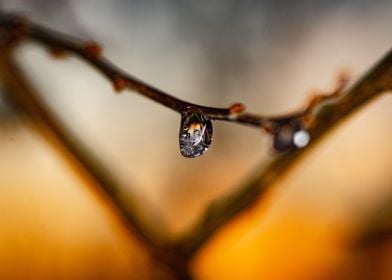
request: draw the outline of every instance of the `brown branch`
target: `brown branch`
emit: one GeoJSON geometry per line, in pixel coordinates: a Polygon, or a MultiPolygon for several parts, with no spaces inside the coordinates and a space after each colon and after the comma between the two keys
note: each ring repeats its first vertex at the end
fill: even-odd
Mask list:
{"type": "Polygon", "coordinates": [[[356,233],[351,244],[349,244],[352,249],[358,250],[362,250],[370,247],[379,245],[388,242],[392,241],[392,193],[388,193],[383,196],[382,201],[368,214],[360,221],[357,227],[354,231],[356,233]]]}
{"type": "MultiPolygon", "coordinates": [[[[211,203],[195,226],[176,244],[182,245],[181,249],[192,256],[209,239],[235,216],[253,205],[262,198],[271,187],[297,161],[310,149],[297,149],[295,148],[277,157],[264,168],[254,175],[253,179],[246,182],[235,191],[227,196],[217,200],[211,203]]],[[[392,90],[392,49],[380,62],[378,62],[375,66],[338,100],[334,103],[326,104],[319,109],[314,116],[316,125],[312,127],[309,131],[312,141],[310,146],[314,145],[326,136],[328,132],[339,124],[355,111],[359,109],[380,94],[384,92],[392,90]]]]}
{"type": "Polygon", "coordinates": [[[249,113],[245,113],[245,106],[240,103],[235,103],[228,108],[216,108],[199,105],[181,100],[134,77],[112,64],[109,60],[102,56],[101,48],[97,43],[91,42],[85,42],[61,33],[54,31],[42,26],[29,22],[24,18],[19,16],[6,14],[0,14],[0,27],[13,34],[12,38],[16,37],[20,39],[29,38],[38,42],[48,47],[55,56],[63,56],[66,52],[70,52],[90,63],[98,71],[111,81],[116,91],[121,91],[127,88],[153,100],[173,110],[182,114],[189,111],[193,111],[206,116],[213,120],[227,121],[262,128],[271,133],[275,132],[272,128],[280,123],[284,122],[288,119],[299,119],[308,116],[314,107],[327,100],[336,98],[336,95],[322,95],[314,98],[307,108],[291,114],[277,117],[265,116],[249,113]]]}
{"type": "Polygon", "coordinates": [[[104,189],[98,192],[105,195],[105,199],[111,200],[111,203],[115,204],[123,216],[125,216],[128,223],[132,225],[132,229],[146,244],[153,244],[152,238],[147,236],[136,216],[130,211],[128,206],[124,205],[124,202],[119,193],[120,188],[120,184],[111,174],[87,148],[83,146],[81,142],[68,132],[64,125],[56,118],[38,98],[33,88],[23,76],[21,72],[11,59],[11,55],[3,49],[0,56],[0,76],[6,90],[14,103],[31,119],[40,124],[40,128],[43,132],[43,134],[55,139],[56,143],[61,143],[64,149],[78,161],[78,162],[92,178],[96,184],[104,189]],[[47,135],[50,131],[52,135],[47,135]]]}
{"type": "MultiPolygon", "coordinates": [[[[168,270],[169,274],[180,275],[175,279],[192,279],[187,270],[187,260],[165,246],[157,229],[148,229],[140,219],[136,209],[137,202],[136,197],[123,193],[121,184],[95,155],[76,138],[48,107],[38,96],[36,89],[31,85],[13,60],[12,53],[14,44],[24,32],[20,25],[12,32],[2,33],[0,16],[0,78],[3,86],[10,99],[29,120],[33,120],[40,133],[52,144],[62,152],[66,159],[71,161],[71,167],[77,166],[77,171],[81,172],[84,177],[92,181],[91,188],[99,197],[118,217],[125,229],[133,236],[137,237],[149,252],[158,269],[163,270],[168,270]]],[[[63,55],[60,51],[55,55],[63,55]]]]}
{"type": "Polygon", "coordinates": [[[53,145],[63,152],[65,159],[70,160],[71,166],[74,167],[76,162],[77,166],[77,171],[82,173],[82,175],[93,183],[88,185],[98,196],[117,216],[125,229],[138,239],[145,247],[149,252],[157,268],[164,271],[168,270],[169,274],[180,275],[175,279],[192,279],[187,271],[187,259],[183,257],[164,245],[160,235],[157,232],[145,227],[144,223],[140,219],[134,206],[137,204],[135,197],[128,195],[125,199],[125,194],[121,192],[122,186],[107,168],[73,135],[68,130],[55,115],[50,112],[45,104],[37,97],[38,95],[32,86],[27,81],[20,70],[12,60],[11,55],[9,51],[2,50],[0,53],[0,77],[6,92],[9,93],[10,100],[15,104],[28,119],[33,120],[36,127],[43,136],[53,145]]]}

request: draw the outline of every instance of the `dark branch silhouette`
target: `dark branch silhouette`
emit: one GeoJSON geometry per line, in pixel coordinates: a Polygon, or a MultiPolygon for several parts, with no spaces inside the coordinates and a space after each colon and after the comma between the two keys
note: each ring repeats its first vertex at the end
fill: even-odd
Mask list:
{"type": "Polygon", "coordinates": [[[245,106],[241,103],[235,103],[227,108],[217,108],[199,105],[181,100],[130,75],[113,64],[102,55],[102,50],[100,45],[94,42],[84,42],[80,40],[33,23],[29,22],[24,18],[16,15],[0,14],[0,26],[7,29],[13,40],[28,38],[48,46],[55,56],[63,57],[68,51],[87,61],[112,82],[114,89],[119,92],[123,90],[128,89],[135,91],[177,112],[182,113],[193,111],[206,116],[213,120],[219,120],[239,123],[262,128],[271,133],[275,132],[274,127],[276,124],[287,122],[288,119],[297,119],[309,117],[309,115],[315,107],[324,101],[332,99],[336,99],[340,90],[345,84],[346,79],[341,79],[337,90],[330,94],[315,96],[307,107],[291,114],[273,117],[265,116],[249,113],[245,113],[245,106]]]}

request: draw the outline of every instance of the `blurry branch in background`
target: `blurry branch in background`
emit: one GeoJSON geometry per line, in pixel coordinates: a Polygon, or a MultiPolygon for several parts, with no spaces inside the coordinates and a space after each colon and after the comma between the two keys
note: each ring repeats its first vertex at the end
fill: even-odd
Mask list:
{"type": "Polygon", "coordinates": [[[189,279],[188,264],[194,254],[221,228],[235,216],[261,199],[272,184],[284,174],[308,149],[299,149],[300,145],[295,142],[296,132],[306,133],[306,137],[310,136],[312,146],[334,127],[352,113],[381,93],[392,89],[392,50],[374,68],[351,88],[342,92],[347,79],[342,75],[336,88],[332,93],[314,96],[305,108],[293,113],[279,117],[268,117],[244,113],[245,107],[239,102],[227,108],[217,108],[202,106],[180,100],[135,78],[116,67],[101,55],[101,49],[98,44],[90,42],[84,43],[70,37],[34,24],[23,18],[13,15],[0,14],[0,73],[4,84],[14,101],[25,110],[29,117],[38,123],[44,134],[48,133],[72,155],[101,188],[96,190],[103,195],[108,203],[115,207],[131,233],[136,233],[155,259],[169,269],[174,276],[181,279],[189,279]],[[212,203],[192,229],[177,240],[163,241],[157,236],[149,232],[143,225],[135,211],[125,203],[120,194],[121,186],[107,169],[70,134],[39,98],[12,60],[12,50],[17,43],[26,38],[32,39],[48,47],[54,56],[61,57],[69,52],[75,54],[89,63],[110,80],[116,90],[131,89],[179,113],[183,116],[191,112],[206,116],[210,119],[229,121],[261,128],[274,135],[274,149],[287,152],[281,154],[231,194],[212,203]]]}
{"type": "Polygon", "coordinates": [[[357,233],[353,243],[351,245],[354,250],[362,250],[366,249],[370,247],[381,245],[388,242],[392,242],[392,193],[385,197],[378,207],[372,211],[368,217],[365,217],[364,222],[360,223],[358,229],[353,232],[357,233]]]}
{"type": "Polygon", "coordinates": [[[121,213],[137,232],[143,241],[147,243],[153,243],[141,228],[140,223],[137,218],[123,203],[122,194],[119,193],[120,188],[120,184],[111,174],[86,147],[69,133],[63,124],[47,109],[46,105],[37,98],[38,95],[32,85],[28,83],[18,66],[13,62],[9,50],[0,48],[1,52],[0,57],[0,76],[6,88],[6,93],[8,93],[12,102],[30,119],[36,123],[43,134],[58,147],[58,143],[85,169],[85,173],[91,176],[91,178],[104,188],[103,192],[106,197],[114,203],[121,213]]]}
{"type": "Polygon", "coordinates": [[[391,257],[392,251],[392,193],[388,193],[370,213],[362,217],[358,222],[357,226],[351,230],[352,234],[350,241],[346,246],[347,252],[349,252],[348,261],[341,267],[344,269],[350,268],[356,271],[356,275],[361,275],[362,279],[391,279],[392,273],[389,261],[391,257]]]}
{"type": "Polygon", "coordinates": [[[122,188],[120,183],[112,174],[82,143],[77,140],[37,96],[35,89],[28,82],[17,65],[12,60],[11,54],[10,50],[2,49],[0,45],[0,78],[4,84],[12,102],[21,110],[21,113],[26,115],[28,119],[33,121],[40,133],[64,155],[65,159],[70,160],[73,167],[76,162],[78,171],[93,183],[89,185],[109,208],[117,215],[125,229],[133,236],[136,236],[139,240],[149,252],[152,257],[158,264],[163,266],[162,270],[164,271],[169,269],[170,273],[175,275],[176,279],[186,279],[190,278],[187,272],[187,259],[185,259],[163,244],[159,235],[158,229],[154,229],[154,232],[147,228],[137,213],[136,205],[138,204],[136,197],[128,196],[121,192],[122,188]]]}
{"type": "Polygon", "coordinates": [[[33,120],[39,130],[46,138],[50,142],[61,151],[65,152],[66,159],[71,159],[72,163],[78,162],[79,171],[93,181],[97,193],[119,217],[127,229],[131,231],[133,235],[137,236],[148,249],[153,251],[158,247],[151,233],[143,227],[143,223],[136,214],[135,206],[137,205],[136,198],[127,196],[121,192],[121,184],[103,164],[75,137],[73,136],[61,122],[47,107],[38,97],[36,89],[30,84],[17,65],[13,62],[12,55],[13,45],[18,37],[14,37],[17,33],[5,31],[0,18],[0,77],[4,88],[2,94],[8,94],[9,101],[31,120],[33,120]]]}

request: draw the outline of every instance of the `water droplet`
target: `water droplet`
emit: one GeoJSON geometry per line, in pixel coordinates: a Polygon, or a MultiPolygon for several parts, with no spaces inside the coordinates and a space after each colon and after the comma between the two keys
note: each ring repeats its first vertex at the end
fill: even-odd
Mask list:
{"type": "Polygon", "coordinates": [[[297,147],[301,148],[305,147],[309,143],[310,139],[309,133],[305,130],[301,130],[294,133],[293,142],[297,147]]]}
{"type": "Polygon", "coordinates": [[[208,149],[212,141],[212,137],[213,133],[211,120],[206,116],[193,112],[190,112],[182,114],[179,136],[180,152],[185,157],[192,158],[197,157],[205,153],[208,149]]]}

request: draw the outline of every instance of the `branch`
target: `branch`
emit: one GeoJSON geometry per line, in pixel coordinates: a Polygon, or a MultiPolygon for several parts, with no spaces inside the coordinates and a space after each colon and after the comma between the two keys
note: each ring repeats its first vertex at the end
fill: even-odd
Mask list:
{"type": "MultiPolygon", "coordinates": [[[[329,94],[316,96],[305,108],[291,114],[280,116],[265,116],[249,113],[245,113],[245,106],[241,103],[235,103],[227,108],[216,108],[199,105],[178,99],[128,74],[124,71],[112,64],[109,60],[102,56],[102,49],[96,42],[85,42],[60,33],[36,24],[29,22],[24,18],[19,16],[0,13],[0,27],[6,30],[10,35],[12,41],[29,38],[38,42],[48,47],[55,56],[61,57],[68,52],[72,53],[91,64],[112,83],[115,90],[119,92],[125,89],[130,89],[167,107],[183,115],[189,112],[194,112],[205,116],[212,120],[217,120],[226,121],[253,126],[253,127],[262,128],[269,133],[275,134],[279,133],[280,127],[294,120],[296,123],[301,122],[300,127],[307,128],[310,124],[306,120],[310,118],[312,113],[323,101],[337,99],[339,91],[329,94]]],[[[340,90],[346,83],[342,83],[338,87],[340,90]]]]}
{"type": "MultiPolygon", "coordinates": [[[[135,220],[133,214],[128,214],[132,225],[142,237],[146,243],[151,245],[155,253],[162,254],[166,250],[177,253],[177,257],[173,255],[166,258],[172,258],[172,265],[182,267],[215,232],[242,211],[248,208],[261,198],[277,179],[281,177],[308,149],[302,151],[299,147],[306,146],[307,141],[297,144],[294,140],[297,132],[307,132],[311,139],[311,146],[317,143],[330,130],[345,119],[352,113],[383,92],[392,89],[392,51],[353,87],[345,92],[343,90],[346,81],[346,77],[341,77],[338,85],[333,93],[314,96],[306,107],[291,114],[275,117],[271,117],[245,113],[245,107],[240,103],[234,104],[228,108],[217,108],[203,106],[183,101],[149,85],[122,71],[101,55],[101,49],[98,44],[91,42],[84,43],[78,40],[29,22],[18,16],[0,14],[0,31],[3,31],[3,38],[0,37],[0,48],[5,46],[12,47],[22,39],[32,39],[48,47],[57,56],[61,56],[68,52],[73,53],[89,63],[110,80],[117,91],[128,89],[135,91],[189,118],[188,112],[205,116],[209,119],[227,121],[248,125],[263,129],[274,136],[274,146],[278,151],[288,151],[276,157],[272,162],[236,191],[229,195],[212,203],[197,224],[179,240],[164,246],[155,243],[152,239],[143,237],[144,231],[135,220]],[[290,131],[287,139],[287,127],[290,131]]],[[[100,184],[105,188],[107,179],[98,177],[109,175],[98,170],[87,170],[95,175],[100,184]]],[[[51,117],[43,116],[49,124],[49,128],[57,133],[58,125],[51,117]]],[[[121,209],[121,201],[116,199],[116,194],[111,193],[109,181],[108,197],[114,196],[113,202],[121,209]]],[[[58,133],[60,140],[67,144],[67,135],[62,135],[58,133]]],[[[86,155],[70,150],[83,160],[86,155]]],[[[45,108],[38,108],[34,114],[45,112],[45,108]]]]}
{"type": "Polygon", "coordinates": [[[170,274],[178,275],[177,279],[192,279],[187,270],[187,259],[166,247],[157,232],[145,227],[145,225],[140,219],[136,209],[136,197],[129,195],[125,199],[121,184],[112,174],[81,142],[76,139],[56,117],[47,109],[46,105],[37,98],[38,95],[32,86],[27,81],[20,70],[14,63],[11,58],[11,54],[7,51],[2,50],[0,53],[0,78],[11,100],[29,119],[33,120],[38,130],[47,140],[61,151],[67,160],[71,160],[71,166],[75,167],[75,161],[78,167],[76,171],[81,173],[94,183],[88,185],[98,196],[113,212],[117,216],[127,232],[136,237],[144,246],[150,254],[152,261],[156,264],[156,268],[170,274]]]}
{"type": "Polygon", "coordinates": [[[133,231],[147,244],[153,244],[152,238],[148,237],[142,228],[141,223],[125,204],[119,193],[120,188],[120,184],[89,150],[80,143],[77,139],[72,136],[62,124],[46,107],[40,100],[36,98],[37,95],[32,87],[23,76],[18,67],[12,62],[10,54],[2,50],[0,57],[0,76],[7,92],[11,92],[10,96],[12,100],[17,106],[23,110],[23,113],[40,125],[40,130],[42,130],[43,134],[55,141],[57,145],[60,143],[66,151],[76,159],[82,167],[93,180],[103,189],[98,192],[104,195],[106,199],[110,200],[112,204],[116,205],[121,215],[126,217],[127,222],[131,225],[133,231]]]}
{"type": "MultiPolygon", "coordinates": [[[[275,182],[280,178],[301,158],[311,149],[302,149],[294,148],[286,153],[279,156],[271,162],[263,169],[257,172],[251,180],[246,182],[235,191],[227,196],[217,200],[211,203],[195,226],[185,234],[179,243],[182,247],[181,249],[191,255],[192,255],[212,237],[216,231],[220,229],[231,220],[235,216],[262,199],[275,182]]],[[[348,116],[358,110],[381,93],[392,90],[392,48],[385,57],[379,62],[362,78],[338,100],[332,103],[326,104],[319,109],[314,116],[316,125],[309,129],[309,133],[312,140],[310,147],[315,145],[335,127],[339,124],[346,120],[348,116]]]]}
{"type": "Polygon", "coordinates": [[[350,244],[352,249],[358,250],[362,250],[370,247],[380,245],[384,243],[392,241],[392,193],[386,193],[383,198],[379,205],[374,208],[359,224],[354,232],[356,232],[353,242],[350,244]]]}
{"type": "Polygon", "coordinates": [[[46,104],[38,98],[37,92],[13,60],[12,53],[15,45],[24,33],[25,25],[15,22],[10,31],[8,25],[4,31],[3,19],[0,12],[0,78],[3,86],[10,99],[29,119],[33,120],[40,133],[52,144],[61,151],[67,160],[71,160],[72,168],[76,162],[79,172],[93,182],[89,186],[117,216],[126,230],[133,236],[139,239],[148,251],[159,269],[163,271],[167,270],[174,275],[179,275],[179,279],[192,279],[187,270],[187,260],[164,246],[159,234],[151,229],[147,228],[136,212],[137,198],[130,195],[126,196],[121,192],[122,188],[121,184],[90,150],[84,146],[48,108],[46,104]]]}

